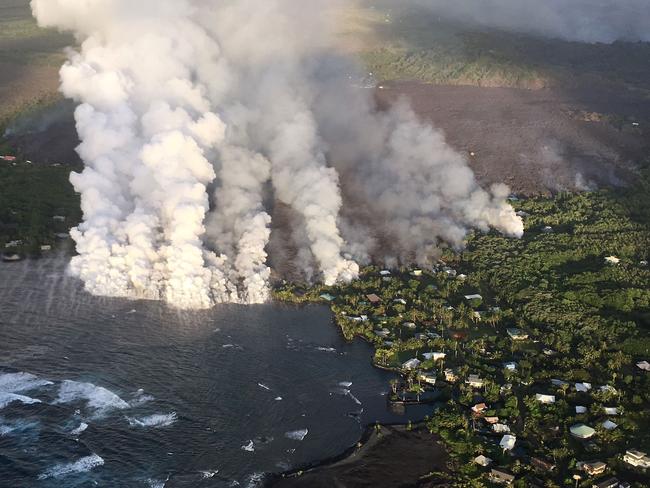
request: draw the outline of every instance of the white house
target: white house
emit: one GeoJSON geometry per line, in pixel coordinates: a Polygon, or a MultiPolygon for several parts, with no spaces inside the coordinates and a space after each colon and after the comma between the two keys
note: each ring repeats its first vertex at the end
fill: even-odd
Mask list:
{"type": "Polygon", "coordinates": [[[492,425],[492,429],[495,433],[499,433],[503,434],[510,433],[510,429],[508,425],[500,423],[497,423],[492,425]]]}
{"type": "Polygon", "coordinates": [[[617,407],[605,407],[604,410],[606,415],[618,415],[618,412],[617,407]]]}
{"type": "Polygon", "coordinates": [[[466,383],[473,387],[478,388],[482,388],[484,385],[484,380],[479,377],[478,375],[474,374],[470,374],[467,380],[466,379],[466,383]]]}
{"type": "Polygon", "coordinates": [[[650,364],[649,362],[644,360],[635,364],[640,369],[646,371],[650,371],[650,364]]]}
{"type": "Polygon", "coordinates": [[[575,408],[576,414],[582,414],[587,412],[587,407],[583,406],[576,406],[575,408]]]}
{"type": "Polygon", "coordinates": [[[428,372],[424,372],[419,374],[419,379],[424,382],[430,385],[435,385],[436,381],[436,375],[433,373],[428,372]]]}
{"type": "Polygon", "coordinates": [[[620,259],[618,257],[614,256],[607,256],[609,257],[605,257],[605,261],[607,264],[616,265],[620,263],[620,259]]]}
{"type": "Polygon", "coordinates": [[[570,430],[571,434],[580,439],[588,439],[595,435],[595,430],[591,427],[584,424],[576,424],[572,426],[571,425],[570,430]]]}
{"type": "Polygon", "coordinates": [[[416,358],[414,358],[407,361],[402,365],[403,369],[409,370],[413,370],[418,368],[420,366],[421,362],[421,361],[416,358]]]}
{"type": "Polygon", "coordinates": [[[516,443],[516,437],[512,435],[507,434],[502,437],[502,438],[499,445],[502,449],[507,450],[512,450],[514,447],[516,443]]]}
{"type": "Polygon", "coordinates": [[[589,383],[584,382],[580,383],[576,383],[575,385],[575,388],[577,392],[588,392],[590,389],[591,391],[592,385],[589,383]]]}
{"type": "Polygon", "coordinates": [[[517,366],[516,362],[511,361],[509,362],[504,363],[504,369],[512,371],[515,371],[517,366]]]}
{"type": "Polygon", "coordinates": [[[409,329],[414,329],[416,328],[416,324],[413,322],[406,322],[402,325],[405,327],[409,329]]]}
{"type": "Polygon", "coordinates": [[[555,403],[555,395],[537,394],[535,396],[537,401],[544,404],[551,404],[555,403]]]}
{"type": "Polygon", "coordinates": [[[465,299],[469,301],[476,300],[481,300],[484,298],[479,294],[473,294],[469,295],[465,295],[465,299]]]}
{"type": "Polygon", "coordinates": [[[436,361],[444,359],[446,357],[446,353],[440,352],[428,352],[423,354],[423,357],[428,360],[432,360],[436,361]]]}
{"type": "Polygon", "coordinates": [[[602,425],[606,430],[612,430],[618,427],[619,426],[615,423],[609,420],[607,420],[603,422],[602,425]]]}
{"type": "Polygon", "coordinates": [[[382,270],[378,273],[382,276],[390,276],[391,274],[392,273],[388,270],[382,270]]]}
{"type": "Polygon", "coordinates": [[[643,468],[643,469],[650,468],[650,459],[645,452],[643,452],[633,449],[627,451],[623,458],[625,462],[633,466],[643,468]]]}
{"type": "Polygon", "coordinates": [[[483,455],[480,455],[475,458],[474,459],[474,463],[475,463],[481,466],[486,467],[490,465],[493,461],[493,460],[483,455]]]}

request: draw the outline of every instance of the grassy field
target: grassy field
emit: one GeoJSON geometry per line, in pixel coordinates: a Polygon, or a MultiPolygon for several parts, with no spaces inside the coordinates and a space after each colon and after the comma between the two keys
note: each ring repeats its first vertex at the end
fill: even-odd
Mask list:
{"type": "Polygon", "coordinates": [[[349,8],[341,16],[340,38],[361,56],[369,70],[382,80],[412,79],[430,83],[529,88],[533,89],[551,86],[573,86],[596,82],[641,91],[646,96],[650,96],[650,43],[587,44],[545,39],[493,30],[478,29],[444,20],[416,7],[404,7],[399,10],[372,6],[349,8]]]}

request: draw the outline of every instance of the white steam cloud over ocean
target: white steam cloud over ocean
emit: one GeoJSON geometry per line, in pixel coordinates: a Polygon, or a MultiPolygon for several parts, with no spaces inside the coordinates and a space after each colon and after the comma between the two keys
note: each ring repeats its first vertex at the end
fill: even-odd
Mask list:
{"type": "Polygon", "coordinates": [[[61,70],[61,91],[79,104],[75,114],[85,168],[81,174],[72,173],[71,180],[82,199],[83,223],[71,232],[79,254],[72,259],[71,272],[83,280],[88,291],[100,295],[160,299],[180,308],[205,308],[221,302],[260,303],[269,298],[271,271],[267,263],[273,211],[278,204],[290,210],[293,230],[288,234],[299,270],[330,285],[356,278],[360,263],[373,259],[393,263],[426,262],[437,255],[440,243],[460,247],[469,228],[496,229],[510,236],[522,236],[524,225],[505,201],[508,190],[499,184],[488,192],[480,188],[465,159],[448,146],[439,132],[421,122],[406,104],[378,113],[369,90],[355,88],[348,78],[357,69],[334,48],[327,21],[333,1],[263,0],[32,0],[32,9],[40,25],[74,32],[81,44],[61,70]]]}

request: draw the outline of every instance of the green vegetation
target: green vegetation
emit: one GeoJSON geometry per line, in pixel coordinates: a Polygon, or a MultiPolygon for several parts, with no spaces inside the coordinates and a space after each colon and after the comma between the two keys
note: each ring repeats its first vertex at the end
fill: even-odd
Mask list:
{"type": "Polygon", "coordinates": [[[363,337],[375,346],[375,365],[401,372],[405,382],[393,384],[392,401],[421,395],[426,374],[436,378],[436,388],[449,401],[427,421],[428,428],[445,442],[449,452],[453,486],[472,487],[492,486],[489,469],[496,467],[515,476],[514,486],[576,486],[572,475],[579,474],[578,486],[590,488],[597,478],[616,476],[636,487],[648,487],[646,474],[622,460],[628,448],[650,452],[650,374],[635,364],[650,359],[650,269],[646,263],[650,249],[650,193],[646,183],[639,183],[639,187],[620,192],[606,191],[517,200],[512,203],[525,217],[527,233],[520,241],[493,234],[472,233],[462,253],[445,252],[442,261],[423,273],[410,269],[392,270],[389,277],[375,267],[367,267],[358,281],[343,286],[306,288],[289,284],[276,291],[276,298],[301,302],[326,301],[319,296],[325,293],[346,338],[363,337]],[[594,428],[597,434],[588,440],[576,439],[568,429],[581,422],[594,428]],[[607,464],[604,473],[589,475],[578,463],[600,461],[607,464]],[[501,450],[499,442],[507,429],[517,439],[513,451],[501,450]],[[493,460],[491,467],[482,467],[472,460],[481,453],[493,460]],[[422,362],[413,369],[407,369],[406,361],[416,358],[422,362]],[[474,413],[470,407],[485,402],[484,412],[474,413]],[[617,425],[611,430],[602,425],[609,420],[617,425]],[[605,261],[610,256],[621,260],[616,264],[605,261]],[[444,353],[434,358],[428,352],[444,353]],[[589,389],[575,384],[590,383],[589,389]],[[494,422],[508,427],[492,427],[494,422]]]}

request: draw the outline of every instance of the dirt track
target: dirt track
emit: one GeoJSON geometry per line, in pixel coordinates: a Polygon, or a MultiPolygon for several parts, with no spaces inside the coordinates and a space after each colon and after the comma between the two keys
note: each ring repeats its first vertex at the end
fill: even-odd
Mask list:
{"type": "Polygon", "coordinates": [[[583,189],[595,186],[624,185],[633,179],[635,163],[645,158],[649,144],[650,102],[608,92],[573,93],[545,90],[535,91],[506,88],[487,88],[464,86],[439,86],[408,82],[387,84],[377,91],[378,102],[384,107],[403,97],[408,98],[418,114],[444,132],[452,146],[468,155],[471,165],[482,183],[506,182],[517,192],[531,193],[564,189],[583,189]],[[633,125],[632,120],[637,120],[638,126],[633,125]]]}

